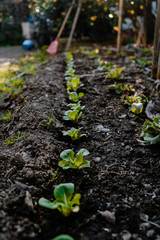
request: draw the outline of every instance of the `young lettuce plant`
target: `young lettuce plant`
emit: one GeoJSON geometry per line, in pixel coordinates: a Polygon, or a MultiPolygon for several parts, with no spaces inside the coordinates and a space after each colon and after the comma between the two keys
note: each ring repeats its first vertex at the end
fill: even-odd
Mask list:
{"type": "Polygon", "coordinates": [[[67,91],[68,95],[69,95],[69,99],[73,102],[77,102],[80,100],[78,99],[84,96],[84,94],[85,93],[81,92],[77,94],[76,92],[71,92],[67,91]]]}
{"type": "Polygon", "coordinates": [[[140,136],[141,137],[144,139],[145,143],[152,145],[150,144],[157,144],[155,143],[160,142],[160,120],[158,116],[155,116],[154,120],[153,121],[153,122],[147,119],[146,119],[141,133],[140,136]]]}
{"type": "Polygon", "coordinates": [[[113,84],[108,86],[109,91],[110,90],[114,89],[112,90],[115,90],[117,94],[121,94],[121,93],[126,91],[130,92],[134,92],[135,91],[132,85],[124,84],[122,83],[116,84],[116,82],[113,84]]]}
{"type": "Polygon", "coordinates": [[[148,102],[148,98],[144,95],[142,93],[139,97],[136,92],[134,95],[130,96],[128,96],[124,99],[121,100],[125,103],[123,104],[125,104],[129,106],[129,110],[136,114],[140,114],[143,110],[143,108],[144,104],[148,102]]]}
{"type": "Polygon", "coordinates": [[[123,79],[124,77],[125,76],[121,75],[121,72],[125,70],[124,68],[111,68],[109,71],[108,75],[106,76],[107,80],[108,78],[113,79],[123,79]]]}
{"type": "Polygon", "coordinates": [[[80,79],[78,78],[74,78],[68,81],[67,82],[67,89],[68,91],[71,90],[75,92],[82,86],[85,84],[80,83],[80,79]]]}
{"type": "Polygon", "coordinates": [[[82,127],[78,129],[72,127],[70,130],[66,131],[62,131],[63,136],[70,136],[73,141],[77,140],[84,136],[88,136],[85,134],[79,134],[79,132],[82,128],[82,127]]]}
{"type": "Polygon", "coordinates": [[[66,170],[70,168],[77,169],[81,169],[86,167],[90,167],[90,161],[86,160],[83,159],[83,157],[89,154],[89,151],[83,148],[81,149],[80,149],[78,153],[77,153],[75,158],[74,156],[74,151],[71,149],[64,150],[60,155],[60,156],[62,160],[58,164],[60,168],[61,166],[63,170],[66,170]]]}
{"type": "Polygon", "coordinates": [[[85,107],[86,106],[82,106],[80,103],[82,102],[80,101],[74,104],[75,103],[73,103],[66,105],[68,106],[72,109],[70,110],[75,110],[79,111],[84,109],[85,107]]]}
{"type": "Polygon", "coordinates": [[[67,217],[68,216],[72,213],[70,212],[78,212],[80,208],[79,209],[81,195],[80,194],[76,194],[73,198],[74,188],[74,184],[72,183],[65,183],[63,184],[59,184],[54,190],[54,196],[56,200],[55,200],[52,202],[44,198],[40,198],[38,202],[39,205],[41,206],[52,210],[57,209],[65,216],[67,217]]]}
{"type": "Polygon", "coordinates": [[[74,122],[77,122],[82,115],[82,112],[80,112],[77,110],[69,110],[64,113],[66,115],[62,118],[65,120],[70,120],[74,122]]]}

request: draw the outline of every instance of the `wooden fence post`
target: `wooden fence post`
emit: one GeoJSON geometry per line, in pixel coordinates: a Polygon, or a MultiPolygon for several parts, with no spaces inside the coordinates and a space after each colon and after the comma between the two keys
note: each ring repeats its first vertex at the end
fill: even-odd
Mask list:
{"type": "Polygon", "coordinates": [[[152,72],[151,77],[155,79],[156,79],[157,75],[158,62],[159,52],[160,52],[159,45],[159,37],[160,21],[160,0],[158,0],[157,3],[157,17],[155,26],[154,41],[154,50],[153,55],[152,68],[152,72]]]}
{"type": "Polygon", "coordinates": [[[122,32],[122,20],[123,10],[124,0],[119,0],[119,15],[118,24],[118,28],[117,43],[117,55],[119,55],[121,47],[122,32]]]}
{"type": "Polygon", "coordinates": [[[66,47],[66,49],[64,50],[68,51],[70,47],[73,36],[77,23],[81,9],[82,4],[82,0],[79,0],[77,9],[73,23],[70,33],[66,47]]]}

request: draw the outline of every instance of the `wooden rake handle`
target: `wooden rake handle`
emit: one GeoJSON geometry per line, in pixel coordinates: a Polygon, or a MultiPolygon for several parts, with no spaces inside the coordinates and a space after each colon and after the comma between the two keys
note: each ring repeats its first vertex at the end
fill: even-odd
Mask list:
{"type": "Polygon", "coordinates": [[[75,5],[75,0],[73,0],[69,9],[68,10],[66,15],[64,19],[61,27],[56,38],[57,39],[59,39],[63,31],[67,21],[69,17],[72,10],[74,3],[75,5]]]}

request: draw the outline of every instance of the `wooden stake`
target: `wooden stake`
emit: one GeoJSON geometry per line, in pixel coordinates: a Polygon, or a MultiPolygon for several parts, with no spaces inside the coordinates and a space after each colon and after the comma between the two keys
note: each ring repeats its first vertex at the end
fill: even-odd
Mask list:
{"type": "Polygon", "coordinates": [[[157,66],[158,64],[157,69],[157,79],[159,79],[160,81],[160,31],[159,29],[159,32],[158,36],[159,34],[158,47],[159,52],[158,57],[158,63],[157,66]]]}
{"type": "Polygon", "coordinates": [[[160,21],[160,0],[158,0],[157,3],[157,17],[155,26],[154,41],[154,50],[153,55],[152,68],[152,72],[151,77],[155,79],[156,79],[157,75],[158,60],[160,48],[159,50],[159,37],[160,21]]]}
{"type": "Polygon", "coordinates": [[[66,47],[66,51],[68,51],[70,47],[74,32],[75,32],[75,30],[79,16],[81,9],[82,4],[82,0],[79,0],[77,9],[73,23],[70,33],[66,47]]]}
{"type": "Polygon", "coordinates": [[[74,3],[75,5],[75,0],[73,0],[69,9],[68,10],[63,22],[61,27],[57,36],[57,38],[60,38],[61,35],[65,26],[69,16],[70,16],[70,14],[72,10],[74,3]]]}
{"type": "Polygon", "coordinates": [[[122,20],[123,10],[124,0],[119,0],[119,14],[118,25],[118,29],[117,44],[117,55],[119,55],[121,47],[121,43],[122,33],[122,20]]]}

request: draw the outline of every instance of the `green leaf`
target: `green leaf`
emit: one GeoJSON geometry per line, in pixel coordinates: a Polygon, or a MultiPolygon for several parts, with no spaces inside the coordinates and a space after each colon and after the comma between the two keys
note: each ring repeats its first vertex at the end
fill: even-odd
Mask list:
{"type": "Polygon", "coordinates": [[[79,168],[79,167],[83,162],[83,156],[81,152],[80,153],[75,156],[77,156],[74,162],[75,165],[79,168]]]}
{"type": "Polygon", "coordinates": [[[72,111],[72,112],[68,114],[68,117],[73,121],[77,121],[79,117],[78,112],[79,111],[76,110],[72,111]]]}
{"type": "Polygon", "coordinates": [[[83,156],[89,155],[89,151],[87,149],[81,148],[83,149],[80,149],[78,153],[77,152],[76,156],[80,153],[82,153],[83,156]]]}
{"type": "Polygon", "coordinates": [[[60,168],[61,166],[63,170],[68,170],[66,169],[72,168],[73,164],[69,163],[66,161],[63,160],[59,162],[58,165],[60,168]]]}
{"type": "Polygon", "coordinates": [[[79,168],[80,169],[88,167],[90,167],[90,161],[85,160],[81,165],[79,168]]]}
{"type": "Polygon", "coordinates": [[[80,98],[84,96],[84,94],[85,93],[81,92],[78,94],[79,98],[80,98]]]}
{"type": "Polygon", "coordinates": [[[143,103],[139,103],[141,102],[137,103],[133,103],[131,107],[131,111],[136,114],[140,114],[143,110],[143,103]]]}
{"type": "Polygon", "coordinates": [[[54,190],[54,195],[56,199],[56,200],[61,201],[63,201],[64,202],[66,206],[68,206],[68,202],[69,202],[74,192],[74,184],[72,183],[66,183],[62,184],[59,184],[54,190]]]}
{"type": "Polygon", "coordinates": [[[160,134],[154,137],[150,134],[149,133],[146,133],[145,137],[144,135],[144,141],[148,144],[155,144],[160,141],[160,134]]]}
{"type": "Polygon", "coordinates": [[[81,194],[75,194],[75,196],[73,198],[71,202],[72,206],[75,205],[80,205],[80,202],[81,194]]]}
{"type": "Polygon", "coordinates": [[[59,206],[50,201],[44,198],[40,198],[38,202],[39,205],[46,208],[51,209],[57,209],[58,207],[59,206]]]}
{"type": "Polygon", "coordinates": [[[61,152],[60,157],[64,160],[71,162],[72,162],[72,161],[74,157],[74,153],[72,149],[66,149],[68,150],[63,150],[65,151],[61,152]]]}
{"type": "Polygon", "coordinates": [[[63,235],[60,235],[56,237],[53,239],[51,240],[75,240],[70,236],[65,234],[61,234],[63,235]]]}

